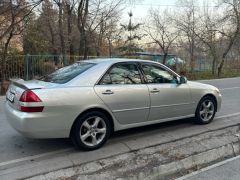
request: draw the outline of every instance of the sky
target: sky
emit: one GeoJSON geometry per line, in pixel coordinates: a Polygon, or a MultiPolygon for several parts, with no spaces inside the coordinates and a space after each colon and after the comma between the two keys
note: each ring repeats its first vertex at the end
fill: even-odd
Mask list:
{"type": "Polygon", "coordinates": [[[128,19],[128,14],[126,13],[132,10],[133,14],[133,19],[140,20],[143,18],[146,18],[148,11],[151,7],[164,8],[174,5],[175,5],[176,1],[177,0],[139,0],[134,4],[129,3],[127,8],[124,10],[123,14],[123,18],[124,20],[128,19]]]}
{"type": "MultiPolygon", "coordinates": [[[[136,3],[134,4],[129,3],[127,7],[123,12],[122,19],[123,22],[127,22],[129,18],[127,13],[131,10],[132,10],[133,14],[133,20],[140,21],[143,19],[146,19],[148,12],[150,8],[156,8],[163,9],[168,8],[173,9],[182,8],[177,6],[176,5],[179,0],[135,0],[136,3]]],[[[210,6],[214,4],[212,3],[219,1],[217,0],[198,0],[199,6],[200,5],[204,4],[202,3],[206,3],[210,6]]],[[[197,0],[193,0],[196,1],[198,1],[197,0]]]]}

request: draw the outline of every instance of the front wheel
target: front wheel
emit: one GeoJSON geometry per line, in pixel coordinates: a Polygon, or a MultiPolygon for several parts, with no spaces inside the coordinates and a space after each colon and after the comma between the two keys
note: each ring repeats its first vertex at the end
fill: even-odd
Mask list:
{"type": "Polygon", "coordinates": [[[202,124],[206,124],[210,123],[213,119],[215,115],[216,111],[216,104],[215,100],[211,97],[210,96],[206,96],[201,99],[197,107],[195,115],[195,119],[197,123],[202,124]]]}
{"type": "Polygon", "coordinates": [[[106,142],[110,135],[111,130],[111,126],[109,121],[107,117],[104,113],[96,111],[92,112],[89,112],[82,115],[77,121],[73,128],[73,133],[71,134],[71,138],[75,145],[80,148],[84,150],[94,150],[99,148],[104,145],[105,141],[106,142]]]}

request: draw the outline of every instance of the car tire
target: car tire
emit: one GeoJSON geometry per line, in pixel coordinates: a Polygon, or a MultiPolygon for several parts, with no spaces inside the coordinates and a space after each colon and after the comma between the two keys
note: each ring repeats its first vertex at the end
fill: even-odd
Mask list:
{"type": "Polygon", "coordinates": [[[213,97],[209,96],[205,96],[199,101],[195,114],[195,122],[199,124],[207,124],[211,122],[214,119],[216,111],[217,108],[215,99],[213,97]]]}
{"type": "Polygon", "coordinates": [[[101,147],[105,144],[109,137],[111,132],[111,125],[108,118],[104,113],[97,111],[91,111],[93,112],[89,112],[85,113],[78,118],[76,123],[74,125],[73,130],[71,134],[71,139],[74,145],[78,148],[80,148],[84,150],[89,151],[97,149],[101,147]]]}

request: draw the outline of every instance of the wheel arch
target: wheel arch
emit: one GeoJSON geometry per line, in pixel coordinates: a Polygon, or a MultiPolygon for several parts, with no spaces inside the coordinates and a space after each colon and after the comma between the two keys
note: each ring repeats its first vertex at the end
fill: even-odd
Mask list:
{"type": "Polygon", "coordinates": [[[75,119],[71,127],[71,128],[70,132],[69,137],[71,137],[71,135],[73,132],[73,128],[75,125],[79,117],[80,118],[83,114],[94,111],[98,111],[104,113],[108,118],[110,122],[111,126],[111,133],[115,132],[114,131],[114,120],[112,114],[107,110],[101,107],[92,107],[90,108],[85,110],[78,115],[75,119]]]}

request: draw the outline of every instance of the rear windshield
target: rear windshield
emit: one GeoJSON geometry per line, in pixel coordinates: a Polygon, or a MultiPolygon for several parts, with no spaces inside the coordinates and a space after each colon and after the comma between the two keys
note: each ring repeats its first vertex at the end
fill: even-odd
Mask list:
{"type": "Polygon", "coordinates": [[[42,81],[56,83],[62,84],[66,83],[74,78],[87,70],[95,65],[96,64],[92,63],[78,62],[79,63],[75,63],[69,66],[64,67],[52,73],[41,78],[39,79],[42,81]]]}

